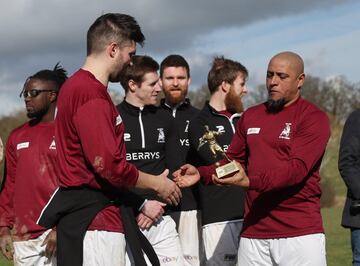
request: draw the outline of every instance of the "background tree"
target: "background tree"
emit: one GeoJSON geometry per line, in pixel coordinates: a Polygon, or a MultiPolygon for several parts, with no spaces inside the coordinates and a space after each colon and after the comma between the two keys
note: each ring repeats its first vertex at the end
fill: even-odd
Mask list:
{"type": "Polygon", "coordinates": [[[196,108],[202,109],[204,106],[205,102],[209,100],[210,96],[210,93],[207,85],[204,85],[195,91],[190,91],[188,92],[188,96],[193,106],[198,107],[196,108]]]}

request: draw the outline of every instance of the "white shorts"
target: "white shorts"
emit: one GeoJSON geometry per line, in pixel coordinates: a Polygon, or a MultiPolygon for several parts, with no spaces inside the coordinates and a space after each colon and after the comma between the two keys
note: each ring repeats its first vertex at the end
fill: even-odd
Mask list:
{"type": "Polygon", "coordinates": [[[189,266],[200,266],[200,256],[199,252],[200,248],[199,236],[200,232],[200,213],[196,210],[192,210],[188,211],[175,212],[171,214],[174,219],[177,225],[177,229],[179,236],[182,250],[184,258],[184,265],[189,266]]]}
{"type": "Polygon", "coordinates": [[[54,257],[49,260],[45,255],[45,246],[41,246],[46,237],[52,229],[49,229],[37,238],[25,241],[14,241],[14,265],[16,266],[25,265],[23,266],[33,265],[37,266],[44,265],[56,265],[56,258],[54,257]]]}
{"type": "MultiPolygon", "coordinates": [[[[173,266],[180,266],[184,265],[183,261],[183,257],[181,248],[179,236],[176,230],[176,226],[174,221],[168,214],[159,219],[159,221],[151,226],[149,230],[140,230],[146,237],[152,246],[160,261],[160,265],[173,266]]],[[[128,247],[127,248],[126,265],[134,265],[131,253],[128,247]]],[[[144,256],[146,261],[148,265],[152,265],[145,254],[144,256]]]]}
{"type": "Polygon", "coordinates": [[[313,234],[296,237],[273,239],[251,239],[243,237],[240,240],[238,256],[238,265],[246,266],[263,265],[261,266],[269,265],[288,266],[286,265],[297,266],[301,266],[305,265],[310,266],[326,266],[325,235],[321,233],[319,234],[313,234]]]}
{"type": "Polygon", "coordinates": [[[101,265],[112,266],[125,266],[125,251],[126,243],[125,238],[123,233],[103,231],[93,230],[95,231],[87,231],[85,235],[84,241],[83,252],[83,266],[97,266],[101,265]]]}
{"type": "Polygon", "coordinates": [[[233,221],[229,221],[217,223],[208,224],[202,227],[202,233],[204,249],[205,249],[206,265],[225,265],[236,265],[237,259],[237,255],[239,244],[240,233],[242,228],[243,220],[235,220],[233,221]]]}

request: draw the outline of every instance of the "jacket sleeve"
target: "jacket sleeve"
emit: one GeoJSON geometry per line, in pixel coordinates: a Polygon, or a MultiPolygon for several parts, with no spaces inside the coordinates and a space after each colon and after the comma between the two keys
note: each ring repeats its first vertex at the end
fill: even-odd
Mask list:
{"type": "Polygon", "coordinates": [[[13,142],[13,138],[11,134],[7,143],[5,155],[5,162],[4,177],[2,187],[0,194],[0,227],[7,227],[11,229],[13,226],[15,217],[14,216],[13,202],[13,198],[15,187],[16,164],[17,162],[16,151],[16,147],[13,142]]]}
{"type": "Polygon", "coordinates": [[[200,157],[198,153],[199,139],[199,130],[203,129],[199,126],[199,121],[197,120],[192,120],[189,125],[189,132],[188,136],[189,142],[190,147],[187,153],[186,162],[193,165],[193,166],[197,167],[198,170],[201,177],[201,182],[202,182],[207,185],[208,184],[212,183],[212,176],[215,172],[215,165],[213,164],[208,165],[204,165],[205,163],[200,157]]]}
{"type": "MultiPolygon", "coordinates": [[[[79,136],[86,161],[93,168],[96,173],[114,186],[114,187],[121,188],[132,186],[136,184],[138,176],[138,171],[135,166],[126,161],[126,150],[122,134],[118,138],[115,129],[115,125],[116,121],[112,121],[112,112],[111,107],[107,101],[102,99],[95,99],[86,103],[79,108],[74,116],[74,124],[79,136]]],[[[121,121],[119,126],[123,127],[123,123],[121,121]]]]}
{"type": "Polygon", "coordinates": [[[124,190],[120,192],[119,195],[122,200],[122,204],[125,206],[132,208],[135,214],[138,214],[140,210],[140,207],[143,206],[144,203],[146,199],[143,197],[130,190],[124,190]]]}
{"type": "Polygon", "coordinates": [[[338,164],[340,173],[348,189],[350,195],[352,199],[360,199],[360,109],[351,114],[345,123],[341,139],[340,145],[339,156],[339,160],[338,164]]]}
{"type": "Polygon", "coordinates": [[[167,126],[166,132],[165,153],[165,160],[166,168],[168,168],[170,172],[169,177],[173,175],[170,174],[175,171],[179,167],[179,163],[181,155],[181,149],[179,139],[178,132],[175,126],[174,120],[168,120],[169,122],[167,126]]]}
{"type": "Polygon", "coordinates": [[[236,130],[234,135],[233,136],[230,144],[228,149],[226,153],[227,155],[230,159],[238,161],[245,168],[247,152],[246,147],[246,130],[244,125],[244,121],[246,117],[246,113],[244,113],[240,118],[236,126],[236,130]]]}

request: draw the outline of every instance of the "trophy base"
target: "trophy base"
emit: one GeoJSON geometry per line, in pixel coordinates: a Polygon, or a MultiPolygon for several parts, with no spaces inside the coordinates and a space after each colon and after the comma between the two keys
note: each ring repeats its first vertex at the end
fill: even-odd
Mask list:
{"type": "Polygon", "coordinates": [[[240,170],[235,162],[236,161],[231,161],[231,162],[224,165],[220,166],[215,169],[218,178],[222,178],[237,172],[240,170]]]}

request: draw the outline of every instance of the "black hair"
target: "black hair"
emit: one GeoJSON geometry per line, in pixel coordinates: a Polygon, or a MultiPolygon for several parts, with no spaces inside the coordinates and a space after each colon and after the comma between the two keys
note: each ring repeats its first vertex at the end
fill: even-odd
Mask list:
{"type": "Polygon", "coordinates": [[[144,75],[150,72],[157,72],[159,68],[159,65],[152,57],[144,55],[134,55],[131,59],[131,63],[124,67],[122,71],[120,76],[121,76],[120,82],[126,93],[129,89],[129,80],[133,80],[139,87],[143,81],[144,75]]]}
{"type": "Polygon", "coordinates": [[[183,56],[175,54],[173,54],[168,56],[161,62],[160,69],[160,77],[164,76],[163,75],[164,69],[167,67],[183,67],[185,68],[187,72],[188,78],[190,78],[190,70],[189,65],[183,56]]]}
{"type": "Polygon", "coordinates": [[[144,44],[145,38],[138,23],[132,16],[124,14],[116,13],[108,13],[98,17],[95,21],[90,27],[87,33],[87,55],[88,55],[102,51],[106,45],[110,42],[116,42],[120,45],[128,41],[133,41],[142,45],[144,44]]]}
{"type": "Polygon", "coordinates": [[[59,91],[60,87],[61,87],[68,77],[67,76],[67,71],[60,65],[59,61],[55,66],[53,70],[44,69],[39,71],[33,75],[29,77],[28,77],[27,81],[31,79],[36,79],[44,81],[52,81],[54,82],[56,86],[53,90],[59,91]]]}

